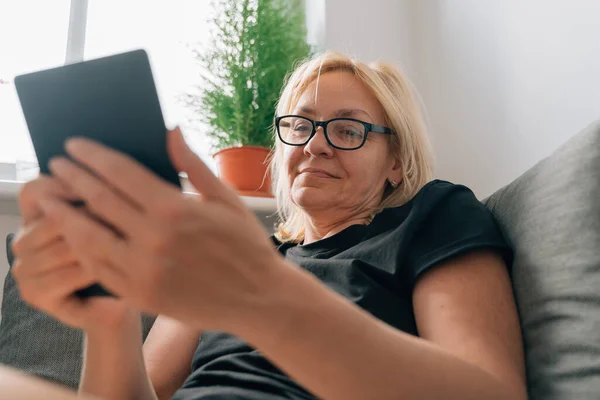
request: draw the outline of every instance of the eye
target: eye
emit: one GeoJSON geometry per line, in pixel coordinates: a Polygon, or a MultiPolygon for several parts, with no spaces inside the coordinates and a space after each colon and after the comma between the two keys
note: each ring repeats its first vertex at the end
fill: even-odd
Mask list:
{"type": "Polygon", "coordinates": [[[351,124],[346,124],[344,125],[340,124],[335,126],[335,132],[340,136],[344,136],[350,138],[362,137],[363,135],[362,129],[360,129],[356,127],[351,124]]]}
{"type": "Polygon", "coordinates": [[[362,133],[350,127],[351,128],[347,128],[344,130],[344,134],[351,137],[362,137],[362,133]]]}
{"type": "Polygon", "coordinates": [[[298,132],[302,132],[311,131],[312,129],[312,127],[308,122],[304,121],[303,122],[299,122],[295,124],[293,129],[298,132]]]}

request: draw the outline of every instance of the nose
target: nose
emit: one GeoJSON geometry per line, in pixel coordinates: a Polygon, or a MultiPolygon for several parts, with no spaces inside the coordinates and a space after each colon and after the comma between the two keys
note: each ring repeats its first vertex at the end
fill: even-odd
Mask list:
{"type": "Polygon", "coordinates": [[[315,156],[320,155],[330,157],[333,155],[333,149],[327,141],[323,127],[319,126],[316,131],[315,134],[304,147],[304,152],[311,155],[315,156]]]}

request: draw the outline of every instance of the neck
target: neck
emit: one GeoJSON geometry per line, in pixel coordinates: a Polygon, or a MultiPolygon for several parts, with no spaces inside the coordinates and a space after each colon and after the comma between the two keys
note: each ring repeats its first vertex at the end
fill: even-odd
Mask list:
{"type": "Polygon", "coordinates": [[[331,219],[327,221],[314,219],[307,215],[305,217],[305,224],[304,245],[332,236],[340,232],[346,228],[353,225],[365,225],[369,223],[371,218],[370,213],[365,213],[353,216],[346,218],[331,219]]]}

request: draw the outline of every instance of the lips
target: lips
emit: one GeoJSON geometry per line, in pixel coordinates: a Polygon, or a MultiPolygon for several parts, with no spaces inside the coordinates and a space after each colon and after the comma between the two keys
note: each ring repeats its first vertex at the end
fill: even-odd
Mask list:
{"type": "Polygon", "coordinates": [[[299,171],[300,174],[307,173],[307,174],[322,175],[332,178],[337,179],[338,177],[324,170],[316,168],[305,168],[299,171]]]}

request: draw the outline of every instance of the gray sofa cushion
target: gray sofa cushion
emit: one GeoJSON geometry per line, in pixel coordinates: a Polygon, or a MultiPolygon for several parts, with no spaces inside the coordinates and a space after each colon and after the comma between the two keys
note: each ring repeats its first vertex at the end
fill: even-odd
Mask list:
{"type": "MultiPolygon", "coordinates": [[[[9,271],[5,281],[1,312],[2,318],[0,325],[0,363],[14,367],[58,383],[74,388],[78,386],[82,362],[83,335],[79,330],[71,328],[59,322],[46,314],[31,307],[21,299],[16,283],[9,271]]],[[[154,321],[154,317],[144,316],[143,321],[143,336],[146,337],[154,321]]]]}
{"type": "Polygon", "coordinates": [[[574,137],[548,158],[542,161],[519,178],[484,201],[496,216],[515,250],[512,278],[520,314],[525,344],[530,399],[584,399],[600,397],[600,120],[574,137]]]}

